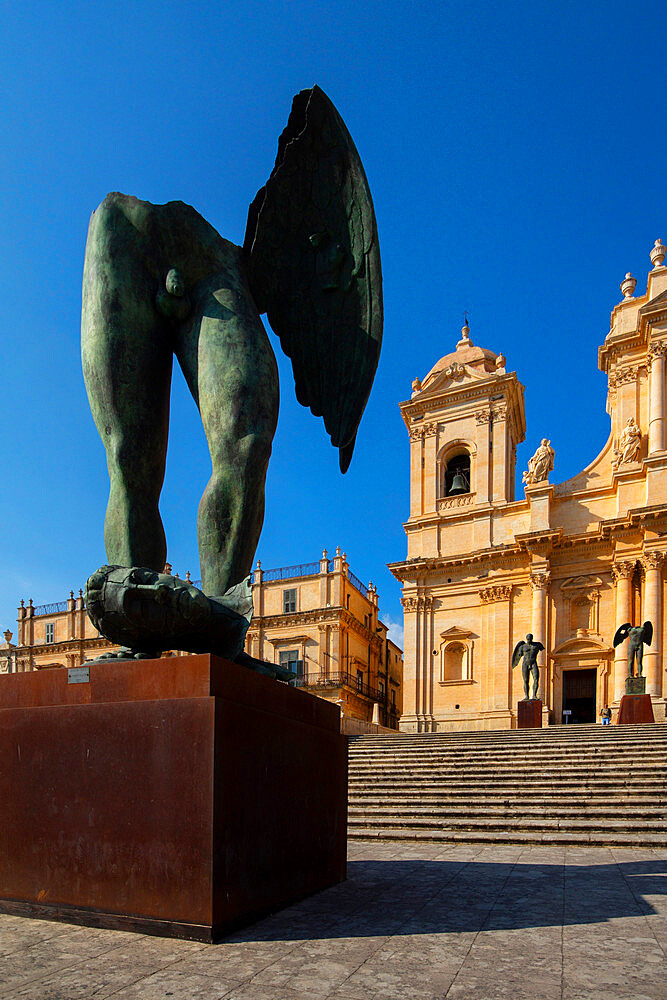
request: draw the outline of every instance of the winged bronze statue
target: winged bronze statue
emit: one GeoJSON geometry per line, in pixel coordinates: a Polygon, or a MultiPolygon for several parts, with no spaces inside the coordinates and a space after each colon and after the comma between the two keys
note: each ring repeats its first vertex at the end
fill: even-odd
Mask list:
{"type": "Polygon", "coordinates": [[[522,671],[525,695],[525,700],[536,699],[539,685],[539,668],[537,664],[537,654],[545,648],[541,642],[534,642],[532,633],[528,633],[525,640],[520,640],[515,646],[512,657],[511,665],[514,669],[522,660],[522,671]],[[530,691],[530,681],[532,677],[532,695],[530,691]]]}
{"type": "Polygon", "coordinates": [[[193,208],[179,201],[158,206],[117,192],[107,196],[90,220],[84,268],[82,323],[82,362],[91,409],[106,452],[111,487],[104,529],[108,563],[90,576],[86,589],[86,610],[101,634],[122,646],[115,659],[154,657],[166,649],[216,653],[258,667],[241,651],[252,611],[249,575],[263,522],[265,478],[278,416],[279,387],[276,360],[259,315],[264,312],[292,363],[297,399],[320,417],[339,455],[341,472],[346,472],[379,359],[383,321],[381,264],[373,203],[361,160],[341,116],[321,89],[314,87],[296,94],[272,173],[251,204],[242,248],[224,239],[193,208]],[[202,590],[165,573],[166,541],[158,506],[165,471],[172,359],[175,355],[198,407],[211,453],[212,475],[198,507],[198,538],[202,590]]]}
{"type": "Polygon", "coordinates": [[[643,644],[651,645],[653,636],[653,624],[647,620],[642,626],[634,626],[630,623],[625,623],[618,628],[614,637],[613,646],[616,647],[627,638],[629,638],[628,651],[628,676],[642,676],[643,666],[643,644]],[[634,674],[634,664],[636,660],[638,673],[634,674]]]}

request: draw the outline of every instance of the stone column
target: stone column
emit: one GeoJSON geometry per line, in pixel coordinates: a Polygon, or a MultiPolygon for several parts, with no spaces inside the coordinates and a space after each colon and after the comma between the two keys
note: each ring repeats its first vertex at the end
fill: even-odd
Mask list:
{"type": "Polygon", "coordinates": [[[545,647],[545,653],[538,654],[538,666],[540,670],[540,676],[538,690],[538,697],[546,704],[547,700],[546,667],[549,644],[547,630],[547,595],[550,575],[548,571],[531,572],[530,582],[532,587],[532,631],[534,641],[542,643],[545,647]],[[544,663],[539,663],[541,658],[544,663]]]}
{"type": "Polygon", "coordinates": [[[434,708],[434,687],[435,683],[434,670],[435,664],[432,654],[434,647],[434,626],[433,615],[434,599],[427,594],[424,598],[424,663],[428,665],[427,676],[425,712],[428,731],[435,731],[434,708]]]}
{"type": "MultiPolygon", "coordinates": [[[[621,560],[613,564],[612,575],[616,585],[616,604],[615,631],[623,624],[632,620],[632,593],[631,582],[635,566],[634,562],[621,560]]],[[[618,702],[625,693],[625,682],[627,675],[627,652],[626,643],[622,643],[615,649],[614,670],[614,701],[618,702]]]]}
{"type": "Polygon", "coordinates": [[[649,381],[650,393],[650,404],[648,453],[650,455],[665,448],[664,413],[665,367],[665,345],[661,342],[650,345],[649,349],[650,369],[649,381]]]}
{"type": "Polygon", "coordinates": [[[420,685],[421,669],[421,648],[419,628],[419,617],[417,609],[418,600],[416,596],[406,596],[401,599],[404,615],[404,651],[403,696],[403,712],[400,722],[401,731],[414,732],[422,731],[423,714],[421,708],[420,685]]]}
{"type": "Polygon", "coordinates": [[[438,479],[440,471],[437,467],[437,454],[436,443],[437,425],[433,423],[425,423],[422,428],[424,436],[423,456],[424,472],[422,480],[423,501],[423,512],[431,512],[436,510],[436,500],[438,489],[438,479]]]}
{"type": "Polygon", "coordinates": [[[485,604],[491,605],[487,613],[489,618],[487,636],[494,655],[488,661],[487,668],[489,672],[489,686],[487,690],[487,703],[484,707],[493,712],[509,712],[511,708],[510,697],[511,686],[510,649],[511,638],[509,632],[512,585],[493,585],[480,590],[480,599],[485,604]]]}
{"type": "Polygon", "coordinates": [[[492,464],[493,490],[493,500],[500,501],[507,501],[507,466],[508,462],[507,445],[506,420],[507,412],[505,406],[497,406],[493,411],[493,441],[492,464]]]}
{"type": "Polygon", "coordinates": [[[477,504],[485,504],[489,502],[489,472],[490,468],[489,435],[490,411],[477,411],[475,415],[477,430],[477,454],[475,460],[475,482],[470,484],[476,495],[475,499],[477,504]]]}
{"type": "Polygon", "coordinates": [[[645,571],[645,585],[644,618],[653,624],[653,639],[650,646],[645,646],[643,656],[643,673],[646,678],[646,692],[654,697],[662,697],[662,596],[663,592],[662,569],[664,558],[664,552],[653,550],[644,553],[641,560],[645,571]]]}

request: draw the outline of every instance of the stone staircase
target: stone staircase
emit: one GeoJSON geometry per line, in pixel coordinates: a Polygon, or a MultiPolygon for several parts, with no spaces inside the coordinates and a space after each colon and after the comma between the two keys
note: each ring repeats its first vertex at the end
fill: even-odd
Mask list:
{"type": "Polygon", "coordinates": [[[349,741],[349,792],[348,831],[350,838],[365,839],[493,843],[541,843],[571,845],[667,847],[667,725],[638,726],[583,725],[532,730],[351,737],[349,741]]]}

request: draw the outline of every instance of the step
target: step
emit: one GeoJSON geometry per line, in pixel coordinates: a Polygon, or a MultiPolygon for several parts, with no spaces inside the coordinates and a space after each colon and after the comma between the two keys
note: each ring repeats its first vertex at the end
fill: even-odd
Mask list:
{"type": "Polygon", "coordinates": [[[509,831],[457,831],[453,830],[425,831],[406,826],[400,829],[390,830],[356,828],[348,831],[348,838],[355,840],[410,841],[435,842],[439,843],[529,845],[534,844],[568,846],[631,847],[652,847],[663,848],[667,847],[667,835],[648,833],[641,834],[613,832],[607,834],[603,831],[591,833],[580,832],[575,834],[569,832],[547,831],[542,833],[509,831]]]}

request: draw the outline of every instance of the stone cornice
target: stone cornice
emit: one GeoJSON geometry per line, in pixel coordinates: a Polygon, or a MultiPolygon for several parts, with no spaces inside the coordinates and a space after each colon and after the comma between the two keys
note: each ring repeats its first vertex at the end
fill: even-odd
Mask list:
{"type": "Polygon", "coordinates": [[[598,366],[601,371],[608,373],[611,367],[619,356],[623,356],[634,348],[643,348],[646,342],[646,337],[636,330],[631,333],[614,336],[605,341],[603,345],[598,348],[598,366]]]}
{"type": "Polygon", "coordinates": [[[334,606],[293,613],[268,616],[254,616],[247,633],[254,638],[259,631],[275,628],[292,628],[296,626],[313,625],[328,625],[334,628],[344,626],[362,636],[374,646],[381,646],[381,640],[379,635],[369,629],[360,622],[346,609],[341,606],[334,606]]]}
{"type": "Polygon", "coordinates": [[[104,646],[111,646],[115,645],[112,641],[101,636],[92,638],[77,638],[46,644],[25,645],[16,647],[15,651],[19,656],[26,655],[42,655],[53,652],[57,653],[77,651],[80,652],[86,647],[98,648],[104,646]]]}
{"type": "Polygon", "coordinates": [[[481,550],[475,553],[463,553],[448,557],[417,557],[413,559],[387,564],[393,575],[399,580],[412,580],[434,571],[447,569],[457,566],[467,566],[487,561],[492,569],[494,563],[505,566],[510,563],[525,562],[525,556],[517,545],[481,550]]]}

